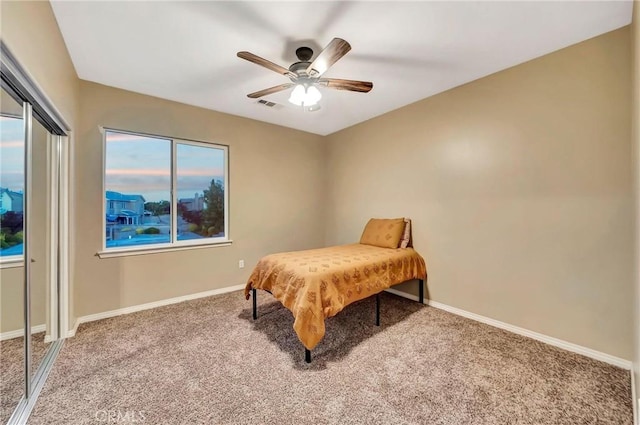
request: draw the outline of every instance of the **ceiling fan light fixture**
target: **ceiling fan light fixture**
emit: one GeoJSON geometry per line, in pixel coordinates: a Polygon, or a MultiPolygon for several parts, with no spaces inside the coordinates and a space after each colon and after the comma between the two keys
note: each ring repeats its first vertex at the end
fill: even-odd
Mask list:
{"type": "Polygon", "coordinates": [[[298,106],[301,106],[303,103],[306,95],[304,86],[300,84],[296,85],[294,89],[293,89],[289,98],[289,102],[298,106]]]}
{"type": "Polygon", "coordinates": [[[314,86],[309,86],[306,92],[306,98],[304,102],[305,107],[306,106],[312,106],[318,103],[318,102],[322,97],[322,95],[320,91],[314,86]]]}
{"type": "Polygon", "coordinates": [[[321,99],[322,95],[318,89],[313,85],[306,87],[302,84],[298,84],[292,91],[289,100],[289,102],[295,105],[300,106],[311,106],[317,104],[320,99],[321,99]]]}

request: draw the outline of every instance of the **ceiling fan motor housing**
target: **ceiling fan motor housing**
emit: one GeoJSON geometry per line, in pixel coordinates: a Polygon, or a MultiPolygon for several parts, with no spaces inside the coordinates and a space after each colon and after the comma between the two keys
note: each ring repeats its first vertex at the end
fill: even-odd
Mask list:
{"type": "MultiPolygon", "coordinates": [[[[310,76],[306,72],[311,62],[305,61],[300,61],[302,62],[297,62],[293,64],[289,67],[289,71],[293,73],[298,77],[306,77],[310,76]]],[[[291,77],[292,81],[296,79],[295,77],[291,77]]]]}
{"type": "MultiPolygon", "coordinates": [[[[313,51],[311,48],[303,46],[296,49],[296,55],[299,61],[294,63],[289,67],[289,71],[293,72],[297,77],[308,78],[312,76],[307,73],[307,68],[311,65],[311,61],[310,61],[313,56],[313,51]]],[[[289,78],[294,82],[295,82],[299,79],[292,77],[289,78]]],[[[317,71],[315,69],[311,72],[317,74],[317,71]]]]}

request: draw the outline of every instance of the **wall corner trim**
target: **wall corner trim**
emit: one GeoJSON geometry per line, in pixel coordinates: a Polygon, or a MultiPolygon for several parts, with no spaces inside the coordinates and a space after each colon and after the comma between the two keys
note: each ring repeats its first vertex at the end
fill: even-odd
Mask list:
{"type": "Polygon", "coordinates": [[[68,331],[66,337],[71,337],[75,336],[79,325],[85,323],[137,312],[150,309],[169,305],[191,300],[232,292],[244,289],[245,285],[241,284],[232,286],[181,296],[143,304],[117,309],[79,317],[78,317],[72,330],[68,331]]]}
{"type": "MultiPolygon", "coordinates": [[[[427,305],[473,320],[520,335],[531,338],[544,343],[572,352],[628,370],[632,370],[633,364],[631,361],[569,342],[532,331],[513,325],[483,316],[454,307],[432,300],[424,300],[427,305]]],[[[416,301],[419,297],[393,289],[387,289],[386,292],[416,301]]]]}
{"type": "Polygon", "coordinates": [[[72,329],[68,330],[65,336],[63,337],[67,338],[74,337],[80,324],[80,318],[77,318],[74,323],[74,325],[72,329]]]}

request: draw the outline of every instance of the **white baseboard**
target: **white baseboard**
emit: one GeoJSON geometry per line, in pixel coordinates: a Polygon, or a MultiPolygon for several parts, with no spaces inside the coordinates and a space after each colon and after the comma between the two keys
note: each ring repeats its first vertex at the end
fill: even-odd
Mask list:
{"type": "MultiPolygon", "coordinates": [[[[565,350],[579,354],[628,370],[632,370],[633,365],[631,361],[614,356],[585,347],[556,338],[545,335],[503,322],[473,313],[435,301],[425,299],[425,303],[430,306],[498,328],[531,338],[565,350]]],[[[419,300],[417,296],[409,294],[393,289],[387,289],[386,291],[393,294],[416,301],[419,300]]]]}
{"type": "Polygon", "coordinates": [[[142,304],[104,312],[78,317],[74,325],[74,328],[67,333],[66,337],[74,337],[80,324],[99,320],[150,309],[178,303],[182,302],[226,293],[244,289],[245,285],[243,284],[238,285],[201,292],[183,296],[142,304]]]}
{"type": "Polygon", "coordinates": [[[67,332],[66,336],[67,338],[74,337],[80,324],[79,318],[77,318],[74,323],[74,325],[72,329],[67,332]]]}
{"type": "MultiPolygon", "coordinates": [[[[524,336],[579,354],[631,371],[633,366],[631,361],[614,356],[585,347],[496,320],[431,300],[425,300],[426,304],[439,309],[524,336]]],[[[206,291],[188,295],[152,302],[94,314],[77,318],[74,328],[67,333],[67,337],[74,336],[80,324],[159,307],[240,290],[244,288],[244,284],[206,291]]],[[[410,294],[393,289],[386,289],[387,292],[406,298],[418,301],[418,297],[410,294]]],[[[45,330],[45,326],[41,324],[40,332],[45,330]]],[[[5,334],[0,334],[0,340],[4,339],[5,334]]],[[[12,337],[21,336],[19,333],[12,337]]],[[[23,332],[19,330],[14,332],[23,332]]]]}
{"type": "MultiPolygon", "coordinates": [[[[24,329],[17,329],[17,330],[5,332],[0,334],[0,341],[16,338],[24,336],[24,329]]],[[[38,333],[46,331],[46,327],[45,323],[40,325],[32,326],[31,331],[32,334],[38,333]]]]}

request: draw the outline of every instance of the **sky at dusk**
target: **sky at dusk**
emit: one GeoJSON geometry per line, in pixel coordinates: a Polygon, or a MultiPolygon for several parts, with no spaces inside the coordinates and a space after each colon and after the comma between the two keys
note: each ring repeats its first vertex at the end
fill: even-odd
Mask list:
{"type": "MultiPolygon", "coordinates": [[[[171,142],[167,139],[163,139],[107,132],[107,150],[105,183],[106,189],[127,194],[141,194],[148,201],[170,200],[171,142]]],[[[202,194],[204,189],[208,188],[212,179],[224,181],[224,150],[177,143],[177,184],[178,198],[191,198],[196,193],[202,194]]],[[[0,187],[19,192],[24,192],[24,148],[22,119],[0,116],[0,187]]]]}
{"type": "MultiPolygon", "coordinates": [[[[141,194],[147,202],[155,202],[163,200],[170,200],[171,180],[171,140],[112,132],[108,131],[106,137],[107,144],[105,189],[126,194],[141,194]]],[[[202,194],[209,186],[212,179],[224,181],[224,150],[178,143],[176,148],[177,188],[178,198],[192,198],[195,193],[202,194]]]]}
{"type": "Polygon", "coordinates": [[[13,191],[20,192],[24,192],[24,143],[22,119],[0,116],[0,187],[9,189],[13,191]]]}

